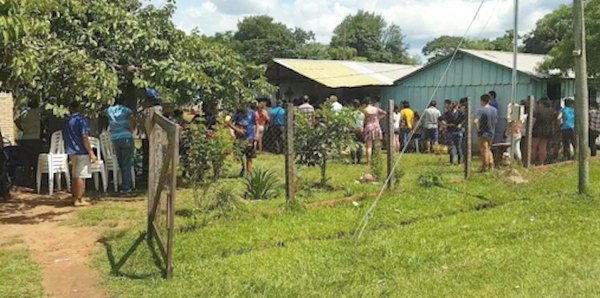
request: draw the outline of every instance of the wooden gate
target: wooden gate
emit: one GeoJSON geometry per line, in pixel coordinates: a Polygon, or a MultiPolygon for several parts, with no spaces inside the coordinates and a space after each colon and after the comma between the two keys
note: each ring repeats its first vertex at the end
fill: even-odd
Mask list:
{"type": "Polygon", "coordinates": [[[149,118],[146,126],[149,138],[149,164],[148,187],[148,219],[147,235],[149,243],[155,242],[162,257],[166,278],[171,278],[173,273],[173,246],[174,224],[175,211],[174,207],[176,190],[177,167],[179,159],[178,149],[179,147],[179,126],[158,113],[152,113],[149,118]]]}

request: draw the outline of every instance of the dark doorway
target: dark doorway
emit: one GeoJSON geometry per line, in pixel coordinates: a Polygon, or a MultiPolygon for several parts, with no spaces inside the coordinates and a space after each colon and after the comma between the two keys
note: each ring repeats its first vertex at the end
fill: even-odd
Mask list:
{"type": "Polygon", "coordinates": [[[547,95],[550,100],[560,100],[561,98],[561,84],[559,83],[548,83],[547,88],[547,95]]]}

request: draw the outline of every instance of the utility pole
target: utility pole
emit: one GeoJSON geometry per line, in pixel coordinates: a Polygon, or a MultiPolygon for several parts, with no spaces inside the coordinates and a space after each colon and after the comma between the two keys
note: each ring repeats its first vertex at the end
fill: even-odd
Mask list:
{"type": "Polygon", "coordinates": [[[515,108],[517,97],[517,86],[518,80],[517,65],[518,54],[517,56],[518,48],[518,21],[519,11],[518,0],[514,0],[514,12],[513,43],[513,61],[512,76],[511,97],[509,116],[507,120],[509,127],[512,127],[510,135],[510,160],[513,161],[515,157],[514,152],[516,151],[514,139],[514,135],[513,131],[516,124],[518,114],[515,116],[515,108]]]}
{"type": "Polygon", "coordinates": [[[575,83],[576,91],[575,95],[576,107],[576,126],[578,138],[578,179],[578,188],[579,194],[589,194],[589,165],[588,161],[589,151],[589,143],[588,139],[589,135],[589,116],[588,112],[589,108],[588,89],[587,81],[586,40],[584,14],[584,5],[583,0],[574,0],[573,6],[574,22],[575,47],[573,53],[575,60],[575,83]]]}

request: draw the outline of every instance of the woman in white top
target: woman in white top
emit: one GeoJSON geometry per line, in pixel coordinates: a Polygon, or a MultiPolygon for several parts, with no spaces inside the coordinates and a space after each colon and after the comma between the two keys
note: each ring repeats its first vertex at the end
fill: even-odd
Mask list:
{"type": "Polygon", "coordinates": [[[400,134],[401,115],[399,106],[395,105],[394,108],[393,118],[394,128],[394,148],[396,153],[398,153],[401,151],[400,134]]]}

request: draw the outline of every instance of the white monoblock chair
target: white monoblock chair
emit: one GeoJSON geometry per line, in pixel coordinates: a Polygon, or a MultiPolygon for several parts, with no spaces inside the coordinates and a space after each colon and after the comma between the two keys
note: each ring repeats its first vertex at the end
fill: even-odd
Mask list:
{"type": "Polygon", "coordinates": [[[95,152],[97,158],[96,162],[91,164],[90,169],[91,174],[93,175],[94,183],[96,190],[99,190],[99,182],[98,175],[99,173],[102,180],[102,184],[104,192],[107,192],[108,184],[107,173],[105,164],[102,158],[102,149],[101,143],[99,139],[94,137],[89,138],[92,150],[95,152]]]}
{"type": "Polygon", "coordinates": [[[42,174],[48,174],[48,178],[49,194],[52,195],[54,191],[55,176],[59,177],[56,179],[57,189],[61,188],[62,173],[65,174],[67,185],[67,190],[71,192],[71,179],[68,162],[68,156],[65,151],[63,136],[61,131],[57,131],[52,134],[51,138],[50,149],[48,153],[43,153],[38,156],[37,173],[36,177],[37,185],[37,191],[39,194],[41,190],[42,174]]]}
{"type": "MultiPolygon", "coordinates": [[[[104,159],[107,176],[107,178],[111,172],[113,175],[113,179],[114,191],[117,192],[118,190],[118,186],[121,182],[121,172],[115,150],[112,142],[111,137],[109,132],[105,132],[100,135],[100,145],[104,159]]],[[[134,189],[136,188],[135,179],[135,171],[133,166],[131,170],[132,180],[132,185],[134,189]]]]}

